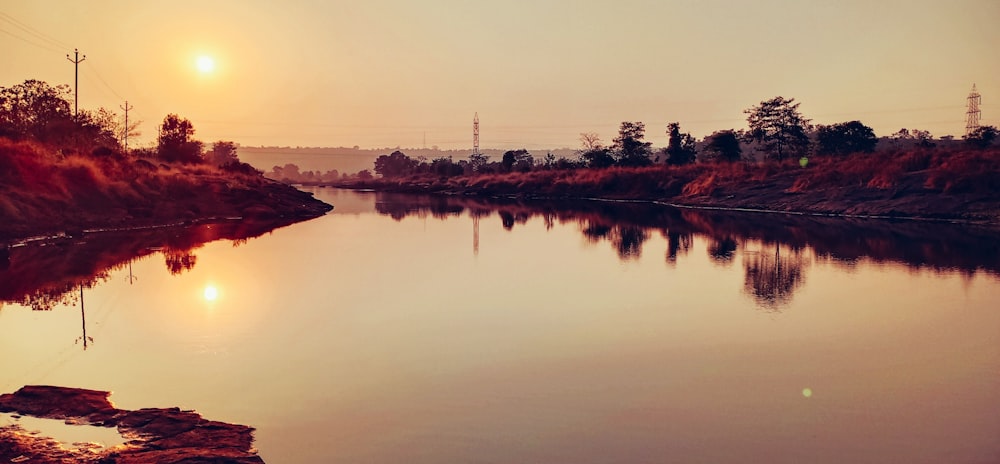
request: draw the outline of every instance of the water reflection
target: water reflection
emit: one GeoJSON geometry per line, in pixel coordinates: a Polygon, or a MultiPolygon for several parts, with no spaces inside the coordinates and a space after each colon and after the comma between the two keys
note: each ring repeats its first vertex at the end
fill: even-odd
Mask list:
{"type": "Polygon", "coordinates": [[[784,255],[780,244],[763,247],[760,251],[744,251],[745,280],[745,291],[753,297],[760,307],[768,310],[777,311],[780,307],[789,302],[794,291],[804,283],[804,270],[806,263],[801,249],[786,249],[784,255]]]}
{"type": "MultiPolygon", "coordinates": [[[[293,222],[284,220],[276,222],[228,222],[198,225],[185,228],[164,228],[88,235],[81,239],[3,249],[5,253],[0,258],[0,302],[16,303],[36,311],[47,311],[59,306],[82,305],[83,290],[92,288],[108,279],[113,271],[129,267],[128,282],[133,283],[136,278],[131,271],[131,264],[135,259],[159,253],[163,256],[166,268],[173,276],[193,269],[197,262],[195,251],[206,243],[222,239],[232,240],[235,247],[251,239],[293,222]]],[[[87,343],[88,339],[85,335],[82,342],[87,343]]]]}
{"type": "Polygon", "coordinates": [[[473,220],[473,251],[479,253],[478,231],[480,219],[496,213],[504,230],[513,230],[539,215],[549,230],[555,222],[576,224],[584,239],[591,243],[609,243],[623,262],[642,257],[643,247],[657,231],[667,242],[665,262],[672,267],[691,250],[694,236],[705,237],[710,244],[707,253],[712,262],[727,267],[740,257],[744,270],[744,291],[763,310],[777,311],[789,302],[805,281],[808,268],[813,259],[851,268],[860,261],[899,263],[913,268],[940,271],[959,271],[969,275],[981,272],[1000,275],[1000,233],[992,228],[924,222],[870,220],[679,209],[659,204],[628,202],[492,199],[376,193],[375,211],[399,221],[409,216],[441,218],[458,217],[467,212],[473,220]]]}

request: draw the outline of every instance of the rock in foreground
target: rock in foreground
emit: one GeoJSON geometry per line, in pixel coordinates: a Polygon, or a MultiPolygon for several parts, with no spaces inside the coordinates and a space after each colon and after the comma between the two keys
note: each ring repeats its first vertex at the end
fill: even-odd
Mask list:
{"type": "Polygon", "coordinates": [[[52,439],[31,435],[14,426],[0,427],[0,462],[126,464],[156,463],[161,464],[202,463],[235,464],[264,463],[252,447],[252,427],[207,420],[192,411],[183,411],[177,408],[146,408],[132,411],[115,408],[108,399],[110,392],[53,386],[26,386],[14,393],[0,395],[0,411],[42,418],[65,420],[83,426],[116,427],[121,435],[130,440],[125,444],[100,451],[64,449],[52,439]]]}

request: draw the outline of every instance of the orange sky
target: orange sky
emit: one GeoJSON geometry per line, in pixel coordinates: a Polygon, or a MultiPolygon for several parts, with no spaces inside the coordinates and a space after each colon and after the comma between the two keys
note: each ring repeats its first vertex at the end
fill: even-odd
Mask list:
{"type": "Polygon", "coordinates": [[[934,136],[964,134],[966,98],[974,82],[982,95],[983,124],[1000,125],[1000,65],[995,48],[1000,42],[1000,3],[994,0],[740,1],[650,0],[510,0],[490,2],[472,0],[260,1],[4,1],[0,7],[0,86],[11,86],[33,77],[54,84],[73,84],[73,65],[64,57],[76,47],[88,57],[80,66],[80,107],[119,109],[126,99],[135,107],[129,117],[143,119],[141,143],[151,143],[164,116],[172,112],[192,120],[200,140],[233,140],[246,145],[417,147],[469,148],[473,113],[479,112],[483,148],[577,148],[579,132],[596,132],[609,143],[623,120],[645,121],[648,141],[665,146],[665,124],[675,121],[698,138],[720,129],[746,127],[744,109],[777,95],[796,98],[805,117],[826,124],[858,119],[885,136],[903,127],[930,130],[934,136]],[[195,62],[201,54],[215,58],[215,71],[199,75],[195,62]]]}

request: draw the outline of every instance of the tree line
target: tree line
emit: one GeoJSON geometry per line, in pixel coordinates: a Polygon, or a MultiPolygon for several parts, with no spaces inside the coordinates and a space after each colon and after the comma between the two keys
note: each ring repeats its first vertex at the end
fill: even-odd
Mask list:
{"type": "Polygon", "coordinates": [[[175,114],[168,114],[160,125],[156,146],[149,148],[126,149],[127,138],[141,136],[138,128],[142,121],[127,121],[113,111],[101,107],[95,111],[81,110],[75,114],[72,110],[71,91],[68,85],[53,86],[43,81],[29,79],[22,83],[8,87],[0,87],[0,136],[15,141],[28,140],[56,148],[63,154],[72,154],[96,157],[145,158],[171,163],[204,163],[235,171],[256,172],[252,167],[238,160],[237,145],[231,141],[216,140],[208,150],[204,144],[193,138],[195,131],[190,121],[175,114]]]}
{"type": "MultiPolygon", "coordinates": [[[[646,127],[643,122],[625,121],[620,124],[618,134],[609,145],[604,145],[597,133],[582,133],[580,137],[581,147],[577,160],[557,159],[550,154],[537,160],[525,149],[510,150],[504,153],[500,161],[490,162],[488,155],[474,154],[456,163],[451,157],[429,160],[410,157],[399,151],[377,157],[374,167],[375,173],[386,178],[423,174],[450,176],[484,173],[524,172],[541,169],[603,168],[614,167],[637,167],[661,164],[677,166],[699,162],[733,162],[756,160],[754,153],[744,153],[744,146],[763,154],[764,159],[779,161],[809,156],[844,156],[856,153],[872,153],[879,141],[872,128],[856,120],[827,125],[813,125],[798,109],[800,104],[793,99],[778,96],[746,109],[748,130],[731,129],[716,131],[699,142],[690,133],[682,132],[679,122],[668,123],[665,132],[668,138],[667,146],[656,151],[645,138],[646,127]]],[[[887,138],[893,146],[934,147],[935,143],[929,132],[904,128],[887,138]]],[[[997,140],[998,130],[993,126],[982,126],[963,138],[967,146],[985,149],[997,140]]],[[[372,173],[363,171],[360,177],[369,179],[372,173]]]]}

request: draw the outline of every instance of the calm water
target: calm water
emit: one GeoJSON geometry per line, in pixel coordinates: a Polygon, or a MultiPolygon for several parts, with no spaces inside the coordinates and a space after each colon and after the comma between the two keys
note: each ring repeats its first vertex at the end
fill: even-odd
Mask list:
{"type": "Polygon", "coordinates": [[[320,189],[315,195],[337,206],[325,217],[272,230],[230,224],[123,237],[89,237],[86,244],[16,248],[0,268],[0,391],[9,392],[28,384],[52,384],[114,391],[112,400],[122,408],[181,406],[211,418],[255,426],[260,455],[270,463],[646,463],[695,463],[1000,463],[1000,251],[997,234],[948,226],[705,213],[638,204],[493,204],[320,189]]]}

